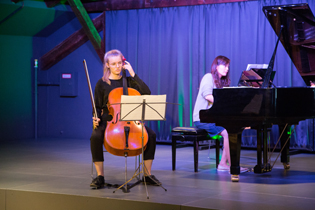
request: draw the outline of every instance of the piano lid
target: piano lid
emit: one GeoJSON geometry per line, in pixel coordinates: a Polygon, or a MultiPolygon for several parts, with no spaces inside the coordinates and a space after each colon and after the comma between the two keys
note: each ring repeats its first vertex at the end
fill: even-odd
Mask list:
{"type": "Polygon", "coordinates": [[[315,21],[313,13],[310,9],[308,4],[304,3],[304,4],[287,5],[271,6],[267,6],[263,7],[263,12],[273,28],[276,34],[279,34],[281,26],[283,26],[283,30],[281,35],[280,40],[297,69],[307,85],[310,85],[310,81],[315,81],[315,21]]]}

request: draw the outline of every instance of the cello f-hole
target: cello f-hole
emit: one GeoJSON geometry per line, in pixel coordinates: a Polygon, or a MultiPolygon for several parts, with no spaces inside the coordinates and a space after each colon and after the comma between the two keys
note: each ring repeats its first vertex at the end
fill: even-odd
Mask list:
{"type": "Polygon", "coordinates": [[[116,117],[115,122],[112,123],[115,124],[117,123],[119,118],[119,114],[117,114],[116,117]]]}
{"type": "Polygon", "coordinates": [[[130,127],[128,126],[124,126],[125,138],[126,139],[125,144],[126,148],[130,147],[129,146],[128,140],[130,129],[130,127]]]}

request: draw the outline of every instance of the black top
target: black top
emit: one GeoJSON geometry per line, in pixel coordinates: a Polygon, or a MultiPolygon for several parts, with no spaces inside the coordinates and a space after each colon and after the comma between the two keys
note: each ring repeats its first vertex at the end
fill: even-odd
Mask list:
{"type": "MultiPolygon", "coordinates": [[[[110,121],[112,120],[112,116],[108,114],[109,112],[107,106],[109,93],[114,89],[119,87],[123,87],[123,80],[122,78],[118,80],[111,80],[110,78],[111,84],[111,85],[108,84],[101,79],[98,80],[95,87],[95,104],[97,113],[102,122],[103,121],[110,121]],[[101,112],[103,109],[103,114],[101,117],[101,112]]],[[[127,77],[127,86],[131,88],[133,88],[140,92],[141,95],[148,95],[152,94],[148,86],[135,74],[135,76],[133,77],[127,77]]]]}

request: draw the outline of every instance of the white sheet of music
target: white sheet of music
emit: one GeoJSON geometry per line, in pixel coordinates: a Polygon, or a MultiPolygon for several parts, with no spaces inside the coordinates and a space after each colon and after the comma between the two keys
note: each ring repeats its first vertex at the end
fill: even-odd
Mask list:
{"type": "Polygon", "coordinates": [[[268,64],[248,64],[246,70],[255,69],[267,69],[268,68],[268,64]]]}
{"type": "Polygon", "coordinates": [[[121,120],[128,121],[141,121],[142,119],[142,109],[144,98],[146,103],[145,107],[145,111],[144,120],[165,120],[166,104],[166,95],[142,95],[138,96],[126,95],[122,95],[121,98],[121,117],[120,115],[121,120]]]}

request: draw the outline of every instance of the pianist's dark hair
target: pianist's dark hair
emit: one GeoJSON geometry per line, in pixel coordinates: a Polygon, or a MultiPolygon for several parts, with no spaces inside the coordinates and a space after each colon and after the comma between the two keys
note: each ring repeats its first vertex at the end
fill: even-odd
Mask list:
{"type": "Polygon", "coordinates": [[[217,71],[217,66],[220,65],[226,65],[230,64],[230,59],[224,56],[220,55],[215,58],[211,66],[211,74],[213,75],[214,81],[215,84],[217,88],[220,88],[229,86],[231,82],[229,76],[229,70],[226,76],[220,78],[217,71]]]}

